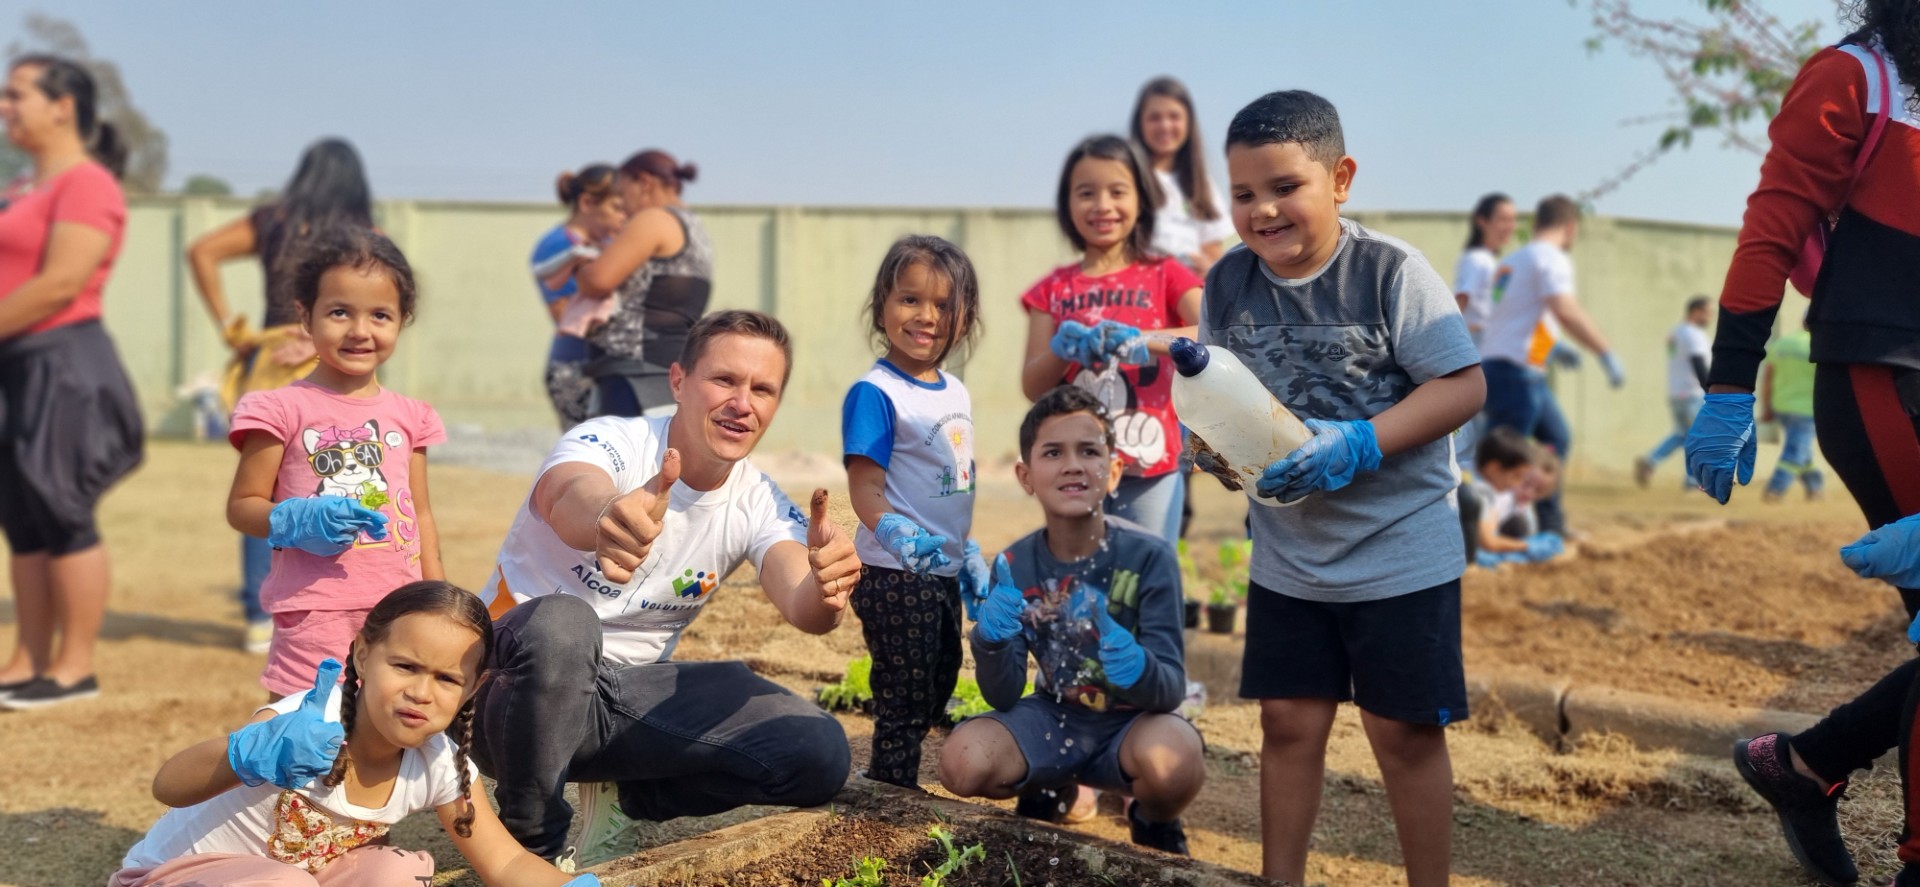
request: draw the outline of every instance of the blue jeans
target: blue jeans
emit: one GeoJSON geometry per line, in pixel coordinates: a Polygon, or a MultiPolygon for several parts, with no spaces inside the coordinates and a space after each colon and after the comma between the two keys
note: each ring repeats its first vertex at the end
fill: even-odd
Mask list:
{"type": "Polygon", "coordinates": [[[519,604],[496,620],[490,670],[477,692],[471,751],[480,771],[495,778],[500,818],[514,838],[533,854],[551,859],[563,850],[572,813],[561,792],[566,782],[617,782],[620,807],[630,817],[654,821],[722,812],[746,805],[814,806],[828,802],[849,778],[850,750],[839,723],[813,703],[755,674],[737,661],[665,662],[620,666],[603,661],[601,621],[588,602],[565,594],[550,594],[519,604]]]}
{"type": "Polygon", "coordinates": [[[1781,413],[1775,415],[1783,430],[1785,439],[1779,462],[1767,484],[1767,493],[1777,496],[1786,493],[1797,477],[1810,495],[1820,493],[1824,483],[1824,476],[1813,464],[1815,437],[1815,426],[1812,416],[1781,413]]]}
{"type": "Polygon", "coordinates": [[[249,622],[265,621],[270,618],[262,606],[260,599],[261,586],[270,570],[272,557],[272,547],[267,539],[241,534],[241,554],[242,582],[239,593],[245,618],[249,622]]]}
{"type": "MultiPolygon", "coordinates": [[[[1674,422],[1674,431],[1659,444],[1646,458],[1649,463],[1656,466],[1673,453],[1683,446],[1685,438],[1704,403],[1704,393],[1684,398],[1669,398],[1670,411],[1674,422]]],[[[1694,486],[1694,479],[1689,475],[1687,479],[1689,486],[1694,486]]]]}
{"type": "MultiPolygon", "coordinates": [[[[1570,428],[1549,387],[1544,373],[1502,359],[1491,359],[1483,363],[1487,392],[1484,414],[1488,428],[1508,427],[1553,449],[1564,464],[1568,457],[1571,441],[1570,428]]],[[[1535,502],[1540,531],[1565,534],[1565,520],[1561,505],[1561,492],[1557,488],[1552,494],[1535,502]]]]}
{"type": "Polygon", "coordinates": [[[1124,477],[1106,503],[1106,513],[1132,522],[1172,543],[1179,538],[1182,507],[1186,494],[1184,472],[1176,470],[1154,478],[1124,477]]]}

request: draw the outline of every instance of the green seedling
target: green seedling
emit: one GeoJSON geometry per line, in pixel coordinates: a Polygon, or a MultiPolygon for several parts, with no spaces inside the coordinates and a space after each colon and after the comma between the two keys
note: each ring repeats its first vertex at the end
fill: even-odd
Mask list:
{"type": "Polygon", "coordinates": [[[961,849],[954,846],[952,833],[942,826],[937,825],[929,830],[929,837],[938,843],[947,856],[946,860],[936,867],[931,867],[929,874],[921,878],[921,887],[943,887],[948,877],[975,862],[983,861],[985,856],[984,845],[977,844],[961,849]]]}
{"type": "Polygon", "coordinates": [[[865,857],[857,863],[853,878],[822,879],[822,887],[883,887],[882,872],[887,862],[881,857],[865,857]]]}
{"type": "Polygon", "coordinates": [[[820,688],[816,695],[817,703],[829,711],[861,709],[872,701],[870,678],[872,660],[870,655],[863,655],[847,662],[845,676],[840,682],[820,688]]]}
{"type": "MultiPolygon", "coordinates": [[[[1014,887],[1023,887],[1015,859],[1009,850],[1006,855],[1009,871],[1014,887]]],[[[1182,543],[1184,546],[1184,539],[1182,543]]]]}
{"type": "Polygon", "coordinates": [[[371,482],[362,483],[361,490],[360,503],[365,507],[371,509],[377,509],[390,503],[390,499],[386,493],[375,488],[371,482]]]}

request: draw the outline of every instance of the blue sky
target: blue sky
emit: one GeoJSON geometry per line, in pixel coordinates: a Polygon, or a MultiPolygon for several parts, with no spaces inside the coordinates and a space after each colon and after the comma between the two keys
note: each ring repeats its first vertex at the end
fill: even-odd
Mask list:
{"type": "MultiPolygon", "coordinates": [[[[1552,191],[1578,192],[1609,175],[1655,138],[1659,126],[1620,123],[1671,108],[1671,94],[1652,64],[1615,49],[1589,55],[1590,12],[1562,0],[1536,0],[1046,4],[406,2],[132,4],[69,0],[53,5],[0,0],[0,34],[13,37],[27,11],[41,8],[77,23],[98,55],[119,62],[136,102],[171,138],[170,183],[200,171],[224,177],[245,195],[284,181],[304,145],[323,134],[345,135],[361,148],[379,197],[546,201],[559,170],[660,146],[702,167],[687,197],[700,203],[1035,206],[1048,203],[1063,154],[1084,134],[1123,130],[1138,85],[1158,73],[1178,75],[1191,87],[1214,169],[1227,121],[1244,102],[1274,88],[1311,88],[1338,105],[1359,170],[1354,208],[1464,210],[1484,191],[1505,190],[1526,205],[1552,191]]],[[[1661,161],[1597,205],[1605,214],[1735,225],[1757,176],[1758,156],[1709,143],[1661,161]]],[[[1788,21],[1818,20],[1829,42],[1841,33],[1832,1],[1771,0],[1764,5],[1788,21]]],[[[1691,0],[1643,0],[1648,13],[1700,15],[1691,0]]]]}

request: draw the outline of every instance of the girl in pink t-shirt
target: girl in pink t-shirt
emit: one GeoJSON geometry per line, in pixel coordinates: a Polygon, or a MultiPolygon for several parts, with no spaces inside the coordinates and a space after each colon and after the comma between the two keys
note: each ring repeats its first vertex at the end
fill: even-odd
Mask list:
{"type": "Polygon", "coordinates": [[[304,690],[322,659],[343,657],[370,609],[390,591],[412,581],[444,578],[427,492],[426,448],[445,440],[444,426],[431,406],[381,387],[375,372],[392,354],[402,327],[414,318],[415,286],[408,261],[386,237],[355,225],[324,231],[299,264],[293,284],[300,324],[312,337],[320,363],[307,378],[285,387],[246,395],[236,405],[229,440],[243,454],[229,498],[228,520],[240,532],[267,539],[274,547],[272,566],[261,590],[262,604],[275,621],[262,683],[276,698],[304,690]]]}
{"type": "Polygon", "coordinates": [[[1057,190],[1057,215],[1062,231],[1083,256],[1079,262],[1057,268],[1030,288],[1020,300],[1030,319],[1022,386],[1030,400],[1065,382],[1088,388],[1104,402],[1113,423],[1124,470],[1107,504],[1107,513],[1127,519],[1170,541],[1178,537],[1184,478],[1178,468],[1182,446],[1181,431],[1170,400],[1172,366],[1166,350],[1176,336],[1193,337],[1201,300],[1201,280],[1180,261],[1151,251],[1158,190],[1137,147],[1110,134],[1086,139],[1069,154],[1057,190]]]}

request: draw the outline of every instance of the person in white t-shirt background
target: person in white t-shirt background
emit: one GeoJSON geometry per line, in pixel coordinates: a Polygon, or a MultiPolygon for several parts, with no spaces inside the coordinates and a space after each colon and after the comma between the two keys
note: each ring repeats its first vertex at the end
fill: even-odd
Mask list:
{"type": "Polygon", "coordinates": [[[586,867],[632,851],[631,820],[714,814],[749,804],[808,806],[825,803],[846,783],[852,757],[841,725],[817,706],[733,661],[672,662],[673,646],[728,574],[750,560],[762,591],[786,621],[805,632],[822,635],[840,624],[862,566],[851,538],[826,518],[826,490],[815,490],[809,518],[746,459],[775,416],[791,368],[791,343],[780,321],[755,311],[720,311],[695,323],[668,379],[677,410],[672,416],[595,418],[569,431],[546,460],[500,551],[496,571],[479,596],[491,605],[497,636],[489,679],[478,694],[473,755],[482,772],[494,777],[502,821],[520,843],[542,858],[561,855],[573,812],[561,794],[565,782],[579,782],[584,828],[575,843],[577,864],[586,867]]]}
{"type": "MultiPolygon", "coordinates": [[[[1556,343],[1555,321],[1578,343],[1597,355],[1611,385],[1616,389],[1625,384],[1624,368],[1601,332],[1575,299],[1573,264],[1568,254],[1578,237],[1579,207],[1570,197],[1555,195],[1543,199],[1536,209],[1532,240],[1501,263],[1494,278],[1491,309],[1482,331],[1481,349],[1487,392],[1484,414],[1488,428],[1507,426],[1549,447],[1564,463],[1571,443],[1571,432],[1547,382],[1546,365],[1556,343]]],[[[1558,490],[1535,504],[1541,531],[1565,535],[1565,520],[1558,490]]]]}
{"type": "MultiPolygon", "coordinates": [[[[1456,265],[1453,288],[1456,299],[1474,342],[1478,346],[1483,325],[1492,306],[1492,289],[1499,262],[1498,257],[1510,241],[1517,226],[1517,214],[1512,200],[1504,194],[1496,192],[1483,196],[1476,204],[1471,216],[1471,230],[1464,250],[1456,265]]],[[[1471,478],[1475,464],[1476,442],[1485,434],[1483,413],[1461,427],[1455,439],[1456,464],[1471,478]]]]}
{"type": "MultiPolygon", "coordinates": [[[[1695,296],[1687,302],[1683,322],[1674,328],[1667,338],[1669,407],[1675,424],[1674,430],[1649,453],[1635,459],[1634,479],[1643,488],[1648,486],[1659,464],[1682,447],[1686,435],[1704,402],[1712,347],[1706,331],[1709,325],[1712,300],[1705,296],[1695,296]]],[[[1683,490],[1699,489],[1696,480],[1690,475],[1685,478],[1683,490]]]]}
{"type": "Polygon", "coordinates": [[[1191,95],[1179,79],[1159,76],[1143,86],[1133,111],[1130,136],[1145,149],[1165,200],[1156,210],[1151,247],[1181,261],[1202,277],[1224,252],[1224,241],[1235,234],[1224,197],[1207,172],[1191,95]]]}

